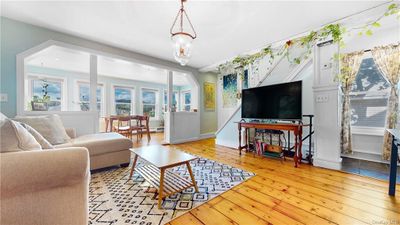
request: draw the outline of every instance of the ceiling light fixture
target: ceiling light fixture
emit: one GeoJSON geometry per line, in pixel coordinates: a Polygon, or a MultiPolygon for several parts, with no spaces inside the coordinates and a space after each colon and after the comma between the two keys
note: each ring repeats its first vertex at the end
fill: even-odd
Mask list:
{"type": "Polygon", "coordinates": [[[175,60],[179,62],[183,67],[187,64],[191,56],[192,46],[192,42],[197,36],[197,35],[184,8],[184,3],[187,0],[181,0],[181,7],[178,13],[170,30],[171,36],[174,46],[174,56],[175,60]],[[191,32],[187,31],[184,31],[183,26],[184,28],[184,18],[190,26],[191,32]],[[175,32],[174,29],[177,25],[178,19],[179,17],[179,29],[175,32]]]}

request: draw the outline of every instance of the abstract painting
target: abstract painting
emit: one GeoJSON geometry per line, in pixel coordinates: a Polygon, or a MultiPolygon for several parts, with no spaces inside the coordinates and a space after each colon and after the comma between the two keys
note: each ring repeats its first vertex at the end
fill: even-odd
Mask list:
{"type": "Polygon", "coordinates": [[[204,106],[206,111],[215,111],[216,105],[215,100],[216,96],[215,91],[215,85],[214,83],[204,82],[204,106]]]}
{"type": "Polygon", "coordinates": [[[222,95],[223,99],[223,108],[231,108],[236,106],[237,104],[237,75],[235,74],[231,74],[223,76],[223,91],[222,95]]]}
{"type": "Polygon", "coordinates": [[[242,88],[242,89],[246,89],[249,88],[248,79],[248,70],[245,70],[243,75],[242,88]]]}

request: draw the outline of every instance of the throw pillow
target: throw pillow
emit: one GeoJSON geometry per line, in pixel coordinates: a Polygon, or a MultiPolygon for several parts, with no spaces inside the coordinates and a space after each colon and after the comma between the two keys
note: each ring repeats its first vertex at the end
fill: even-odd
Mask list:
{"type": "Polygon", "coordinates": [[[71,139],[67,134],[65,130],[64,126],[58,114],[50,114],[52,115],[40,116],[19,116],[14,119],[15,120],[29,125],[37,131],[48,141],[53,145],[65,143],[71,139]]]}
{"type": "Polygon", "coordinates": [[[40,145],[30,133],[23,127],[18,123],[9,119],[0,120],[0,130],[1,146],[0,151],[1,153],[8,152],[23,151],[36,150],[40,150],[42,149],[40,145]]]}
{"type": "Polygon", "coordinates": [[[36,140],[40,145],[41,145],[42,149],[54,149],[54,146],[45,139],[40,133],[30,126],[28,124],[20,123],[36,140]]]}

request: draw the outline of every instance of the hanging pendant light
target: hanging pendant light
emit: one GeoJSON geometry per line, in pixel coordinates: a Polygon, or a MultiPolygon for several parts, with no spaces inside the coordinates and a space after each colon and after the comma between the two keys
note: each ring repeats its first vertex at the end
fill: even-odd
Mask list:
{"type": "Polygon", "coordinates": [[[187,0],[181,0],[181,7],[178,13],[170,30],[171,35],[171,39],[173,43],[174,51],[174,59],[178,62],[183,66],[187,64],[191,56],[192,45],[192,41],[197,37],[197,35],[184,8],[184,3],[187,0]],[[184,25],[184,19],[188,25],[189,24],[191,31],[184,31],[183,27],[184,25]],[[179,18],[179,25],[178,30],[174,30],[177,24],[179,18]]]}

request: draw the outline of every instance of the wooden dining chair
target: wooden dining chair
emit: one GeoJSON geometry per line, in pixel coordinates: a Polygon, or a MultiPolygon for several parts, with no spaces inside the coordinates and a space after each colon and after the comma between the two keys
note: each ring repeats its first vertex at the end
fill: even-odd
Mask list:
{"type": "Polygon", "coordinates": [[[140,134],[141,139],[144,131],[145,131],[147,135],[147,137],[148,143],[151,139],[151,138],[149,126],[149,121],[150,117],[147,115],[142,115],[144,116],[139,116],[138,118],[139,122],[140,134]]]}
{"type": "Polygon", "coordinates": [[[117,126],[114,127],[114,131],[131,139],[132,139],[132,129],[131,116],[119,116],[117,120],[118,121],[117,126]]]}
{"type": "Polygon", "coordinates": [[[136,116],[131,116],[131,119],[134,121],[132,125],[131,126],[132,134],[135,130],[136,133],[136,138],[138,143],[139,141],[139,136],[141,139],[141,133],[140,120],[140,116],[134,115],[136,116]]]}

